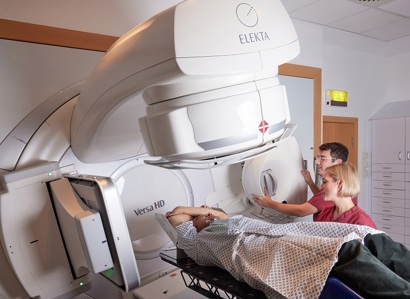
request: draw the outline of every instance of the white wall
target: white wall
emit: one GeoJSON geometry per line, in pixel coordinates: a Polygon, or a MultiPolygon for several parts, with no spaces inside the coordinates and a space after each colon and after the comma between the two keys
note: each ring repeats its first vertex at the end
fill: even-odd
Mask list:
{"type": "Polygon", "coordinates": [[[79,81],[86,79],[94,66],[104,54],[99,52],[64,48],[5,40],[0,39],[0,101],[1,105],[0,114],[0,143],[7,135],[23,118],[44,101],[55,94],[79,81]]]}
{"type": "Polygon", "coordinates": [[[290,63],[320,68],[322,68],[323,64],[323,31],[320,26],[305,22],[296,20],[293,20],[294,25],[299,39],[301,51],[299,55],[290,63]]]}
{"type": "Polygon", "coordinates": [[[17,1],[13,0],[1,0],[0,18],[48,26],[95,33],[116,36],[122,35],[137,25],[159,12],[182,1],[182,0],[145,1],[139,0],[89,0],[85,1],[81,0],[62,1],[42,0],[21,0],[17,1]]]}

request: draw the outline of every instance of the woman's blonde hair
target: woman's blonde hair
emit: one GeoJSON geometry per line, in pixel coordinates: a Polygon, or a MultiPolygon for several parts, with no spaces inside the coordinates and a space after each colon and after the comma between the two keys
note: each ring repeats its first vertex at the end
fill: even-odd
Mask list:
{"type": "Polygon", "coordinates": [[[342,180],[342,183],[340,193],[340,197],[349,197],[347,196],[353,197],[358,195],[360,191],[360,182],[358,174],[356,167],[352,164],[348,162],[343,163],[334,165],[326,168],[325,172],[335,181],[342,180]]]}

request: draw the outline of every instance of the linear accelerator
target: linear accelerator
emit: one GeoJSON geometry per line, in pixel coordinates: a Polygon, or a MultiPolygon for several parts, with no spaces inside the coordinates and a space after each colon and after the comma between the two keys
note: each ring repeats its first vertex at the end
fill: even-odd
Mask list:
{"type": "Polygon", "coordinates": [[[290,119],[286,91],[277,78],[278,66],[291,60],[299,54],[299,42],[292,23],[285,9],[279,1],[260,0],[255,2],[186,1],[164,11],[121,37],[108,51],[85,82],[73,113],[71,128],[71,145],[75,154],[80,160],[91,163],[116,160],[135,156],[140,146],[137,142],[141,133],[148,154],[172,162],[180,160],[200,160],[230,155],[262,146],[280,136],[290,119]],[[129,101],[147,105],[143,116],[131,123],[115,111],[129,101]]]}
{"type": "Polygon", "coordinates": [[[124,177],[131,175],[136,185],[145,187],[139,180],[163,178],[161,182],[173,182],[167,187],[186,204],[193,204],[193,191],[189,189],[195,174],[187,178],[181,169],[208,169],[230,165],[244,172],[230,187],[205,198],[207,203],[221,206],[233,213],[263,214],[250,200],[251,193],[261,193],[266,186],[274,199],[298,203],[306,200],[306,186],[298,171],[304,166],[296,140],[291,136],[292,126],[285,87],[278,81],[278,66],[291,60],[299,54],[299,42],[293,25],[283,5],[277,0],[226,1],[212,0],[187,0],[160,13],[136,27],[118,40],[107,52],[86,80],[61,92],[22,121],[0,145],[2,169],[9,169],[0,175],[0,240],[8,262],[17,279],[29,296],[37,299],[70,298],[90,290],[91,273],[100,274],[123,292],[129,292],[141,285],[140,271],[134,257],[149,260],[158,256],[159,250],[169,243],[148,230],[157,226],[151,211],[163,212],[181,203],[160,198],[145,203],[130,216],[124,210],[124,177]],[[107,165],[114,169],[106,176],[96,174],[107,165]],[[55,146],[46,153],[42,146],[45,140],[55,146]],[[24,136],[26,143],[19,143],[14,136],[24,136]],[[134,223],[128,219],[136,214],[140,218],[134,223]],[[88,174],[77,171],[82,167],[91,170],[88,174]],[[67,163],[75,160],[78,165],[67,163]]]}

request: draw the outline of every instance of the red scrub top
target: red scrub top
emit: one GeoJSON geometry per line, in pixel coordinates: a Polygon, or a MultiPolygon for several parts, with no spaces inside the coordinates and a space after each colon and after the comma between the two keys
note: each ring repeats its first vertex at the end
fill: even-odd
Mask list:
{"type": "MultiPolygon", "coordinates": [[[[317,218],[319,213],[327,208],[332,208],[334,207],[334,203],[331,201],[325,201],[324,197],[323,196],[323,191],[320,191],[314,195],[308,202],[319,210],[319,212],[314,214],[313,217],[313,221],[318,221],[317,218]]],[[[355,205],[357,205],[357,199],[355,196],[352,200],[355,205]]]]}
{"type": "Polygon", "coordinates": [[[337,219],[331,221],[332,213],[334,208],[332,207],[323,209],[322,211],[318,213],[315,221],[324,221],[331,222],[348,223],[352,224],[365,225],[377,229],[375,224],[369,215],[360,208],[358,206],[354,206],[354,207],[340,215],[337,219]]]}

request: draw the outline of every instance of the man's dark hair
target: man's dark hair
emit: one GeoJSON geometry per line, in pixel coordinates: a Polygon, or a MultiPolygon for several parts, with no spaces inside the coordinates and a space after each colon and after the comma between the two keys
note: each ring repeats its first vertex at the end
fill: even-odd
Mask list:
{"type": "Polygon", "coordinates": [[[340,143],[336,142],[331,142],[329,143],[325,143],[320,146],[319,145],[319,150],[322,151],[330,150],[331,157],[334,159],[340,159],[344,162],[346,162],[348,157],[349,152],[346,146],[340,143]]]}

